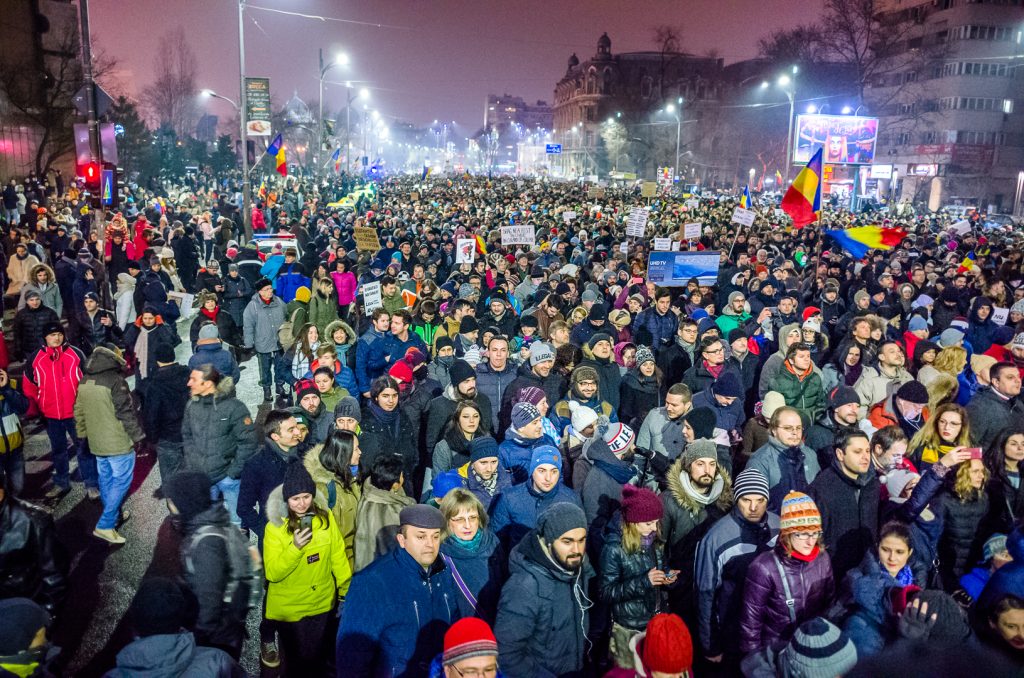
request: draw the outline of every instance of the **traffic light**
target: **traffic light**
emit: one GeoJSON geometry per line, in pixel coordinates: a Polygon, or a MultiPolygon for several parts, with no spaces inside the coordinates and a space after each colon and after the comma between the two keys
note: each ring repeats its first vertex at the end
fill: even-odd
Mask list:
{"type": "Polygon", "coordinates": [[[85,189],[89,192],[94,195],[98,194],[100,188],[101,170],[99,163],[95,162],[88,162],[77,166],[76,170],[76,174],[83,179],[85,189]]]}

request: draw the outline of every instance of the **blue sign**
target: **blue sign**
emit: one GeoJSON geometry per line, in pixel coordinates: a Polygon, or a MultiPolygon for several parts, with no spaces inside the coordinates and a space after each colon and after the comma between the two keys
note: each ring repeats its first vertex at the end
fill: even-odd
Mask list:
{"type": "Polygon", "coordinates": [[[546,144],[546,154],[561,154],[562,150],[562,144],[546,144]]]}
{"type": "Polygon", "coordinates": [[[706,285],[714,285],[717,279],[720,261],[720,251],[704,251],[702,252],[652,252],[649,256],[647,275],[648,280],[660,286],[686,286],[690,279],[696,278],[699,284],[706,285]]]}
{"type": "Polygon", "coordinates": [[[109,206],[113,204],[114,184],[114,171],[109,169],[103,169],[101,172],[101,186],[100,190],[101,202],[104,205],[109,206]]]}

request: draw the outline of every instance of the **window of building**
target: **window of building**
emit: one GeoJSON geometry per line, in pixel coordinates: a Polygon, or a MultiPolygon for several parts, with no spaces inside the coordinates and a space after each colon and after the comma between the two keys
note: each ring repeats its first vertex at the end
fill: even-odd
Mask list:
{"type": "Polygon", "coordinates": [[[1004,99],[1002,103],[1002,112],[1005,114],[1012,114],[1014,107],[1014,103],[1012,99],[1004,99]]]}
{"type": "Polygon", "coordinates": [[[652,94],[653,82],[652,78],[649,76],[644,76],[641,80],[641,96],[644,98],[650,98],[651,94],[652,94]]]}

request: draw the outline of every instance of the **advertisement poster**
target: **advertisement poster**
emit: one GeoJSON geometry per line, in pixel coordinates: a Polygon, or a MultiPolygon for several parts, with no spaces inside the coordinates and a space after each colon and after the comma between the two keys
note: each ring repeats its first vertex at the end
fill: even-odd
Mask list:
{"type": "Polygon", "coordinates": [[[270,136],[272,128],[271,117],[271,105],[269,83],[269,78],[245,77],[246,95],[246,131],[248,136],[270,136]]]}
{"type": "Polygon", "coordinates": [[[714,285],[717,279],[721,254],[717,251],[705,251],[703,252],[653,252],[649,255],[648,266],[648,280],[662,286],[685,286],[691,278],[696,278],[700,284],[714,285]]]}
{"type": "Polygon", "coordinates": [[[878,118],[844,115],[805,114],[797,116],[793,149],[793,164],[806,164],[818,148],[824,148],[823,164],[871,164],[875,154],[878,126],[878,118]]]}

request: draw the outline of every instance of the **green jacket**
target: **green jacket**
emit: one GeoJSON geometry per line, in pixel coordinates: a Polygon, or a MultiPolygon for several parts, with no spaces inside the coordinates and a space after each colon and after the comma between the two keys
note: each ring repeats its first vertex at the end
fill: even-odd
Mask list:
{"type": "Polygon", "coordinates": [[[90,450],[96,456],[111,456],[124,454],[132,450],[134,445],[145,437],[136,415],[129,387],[122,373],[126,363],[121,357],[103,346],[96,347],[86,364],[74,407],[74,413],[77,433],[80,438],[88,439],[90,450]]]}
{"type": "Polygon", "coordinates": [[[786,405],[798,409],[808,417],[809,422],[816,422],[827,408],[822,380],[818,372],[814,369],[801,381],[793,371],[789,369],[787,360],[782,366],[771,382],[769,389],[778,392],[783,395],[786,405]]]}
{"type": "Polygon", "coordinates": [[[735,314],[731,308],[726,308],[715,320],[716,325],[719,327],[722,337],[727,339],[729,333],[734,329],[743,329],[744,325],[753,317],[749,313],[735,314]]]}

